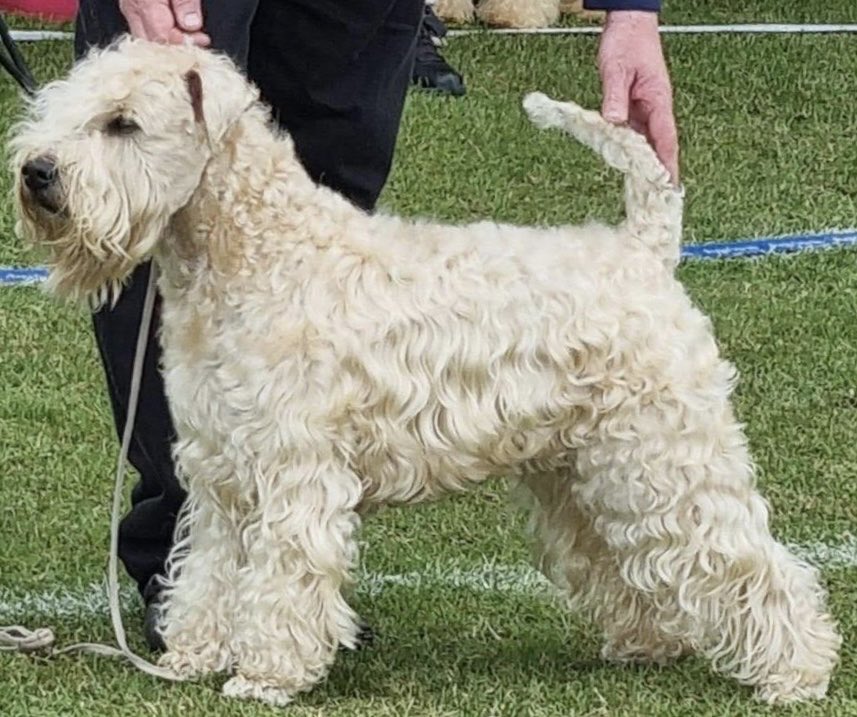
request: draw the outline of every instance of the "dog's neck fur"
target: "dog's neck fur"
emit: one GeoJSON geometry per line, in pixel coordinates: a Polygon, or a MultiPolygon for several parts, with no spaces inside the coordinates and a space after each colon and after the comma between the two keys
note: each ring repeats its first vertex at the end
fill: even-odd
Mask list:
{"type": "Polygon", "coordinates": [[[272,130],[267,112],[260,106],[253,106],[244,113],[216,147],[197,188],[187,205],[174,216],[155,256],[169,282],[179,288],[199,277],[200,271],[229,277],[254,264],[258,256],[277,254],[298,261],[306,252],[327,247],[344,225],[365,220],[368,215],[334,192],[313,182],[301,164],[290,137],[272,130]],[[318,212],[328,215],[329,236],[319,231],[318,212]],[[311,213],[313,221],[303,221],[311,213]]]}

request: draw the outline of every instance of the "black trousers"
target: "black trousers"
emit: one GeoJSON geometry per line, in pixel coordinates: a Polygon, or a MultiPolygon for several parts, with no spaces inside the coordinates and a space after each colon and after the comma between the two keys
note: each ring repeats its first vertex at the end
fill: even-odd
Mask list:
{"type": "MultiPolygon", "coordinates": [[[[281,125],[291,134],[300,158],[311,177],[346,196],[358,206],[372,210],[388,176],[413,61],[418,29],[423,15],[424,0],[203,0],[204,23],[213,48],[227,53],[248,72],[281,125]]],[[[119,556],[142,590],[152,576],[161,574],[171,545],[176,518],[185,496],[175,477],[171,451],[174,433],[161,376],[156,314],[144,369],[139,406],[129,458],[141,476],[132,493],[132,508],[121,522],[119,556]]],[[[149,267],[139,266],[115,307],[96,312],[92,321],[105,373],[117,432],[121,435],[126,419],[134,350],[149,267]]],[[[77,20],[75,50],[79,58],[90,46],[104,46],[128,29],[115,0],[82,0],[77,20]]]]}

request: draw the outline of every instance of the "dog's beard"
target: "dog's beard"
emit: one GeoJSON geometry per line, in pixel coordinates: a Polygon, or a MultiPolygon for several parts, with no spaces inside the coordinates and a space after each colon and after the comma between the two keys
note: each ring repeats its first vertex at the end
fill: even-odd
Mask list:
{"type": "Polygon", "coordinates": [[[155,160],[139,143],[98,136],[61,144],[37,141],[37,128],[22,132],[13,142],[13,166],[16,172],[16,193],[19,235],[26,241],[46,251],[46,262],[50,271],[46,286],[52,294],[96,308],[115,300],[132,271],[152,254],[172,215],[191,198],[196,186],[187,175],[194,162],[202,168],[199,153],[173,153],[169,161],[155,160]],[[23,186],[22,169],[31,158],[49,154],[54,161],[57,180],[48,198],[43,191],[34,193],[23,186]]]}
{"type": "Polygon", "coordinates": [[[93,310],[116,301],[125,281],[136,267],[152,252],[167,223],[163,218],[132,207],[130,198],[111,191],[101,193],[75,192],[75,181],[67,182],[58,211],[52,212],[19,192],[19,232],[26,241],[47,251],[47,263],[50,271],[46,284],[48,291],[59,297],[89,305],[93,310]]]}

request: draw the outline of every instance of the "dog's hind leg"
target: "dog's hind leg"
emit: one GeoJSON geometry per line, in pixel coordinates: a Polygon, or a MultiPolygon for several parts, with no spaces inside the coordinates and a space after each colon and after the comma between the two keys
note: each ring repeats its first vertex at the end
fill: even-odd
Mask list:
{"type": "Polygon", "coordinates": [[[356,512],[362,493],[360,479],[336,458],[332,449],[325,455],[312,451],[291,450],[288,464],[273,469],[259,467],[257,481],[258,503],[256,513],[242,531],[247,556],[240,570],[238,600],[232,644],[237,674],[222,688],[226,696],[256,699],[276,705],[287,704],[298,692],[307,691],[324,678],[333,663],[340,644],[353,649],[358,641],[358,617],[342,596],[357,559],[356,531],[360,522],[356,512]]]}
{"type": "Polygon", "coordinates": [[[585,511],[595,516],[593,526],[613,554],[624,582],[659,607],[659,627],[679,641],[698,646],[717,670],[755,688],[758,698],[772,703],[823,697],[836,662],[840,639],[824,605],[824,593],[815,570],[792,556],[769,532],[767,504],[753,488],[752,471],[741,428],[733,418],[724,386],[651,378],[660,388],[649,395],[632,395],[606,413],[590,444],[578,450],[577,468],[583,480],[574,492],[585,511]]]}
{"type": "Polygon", "coordinates": [[[603,631],[605,638],[602,657],[613,662],[664,664],[689,652],[691,646],[660,628],[663,618],[654,602],[646,595],[628,585],[622,578],[616,557],[594,527],[593,516],[581,509],[574,494],[574,487],[581,480],[572,469],[560,472],[527,476],[522,481],[521,493],[530,507],[529,532],[532,538],[536,565],[566,598],[572,610],[594,621],[603,631]]]}

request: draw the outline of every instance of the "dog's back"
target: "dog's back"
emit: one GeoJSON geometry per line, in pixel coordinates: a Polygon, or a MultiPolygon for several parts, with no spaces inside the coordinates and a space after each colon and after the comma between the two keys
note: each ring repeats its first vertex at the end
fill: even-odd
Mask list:
{"type": "Polygon", "coordinates": [[[531,93],[524,100],[524,107],[532,122],[540,128],[559,128],[600,154],[607,164],[626,175],[626,221],[624,227],[629,234],[651,249],[671,270],[679,261],[682,225],[683,191],[673,186],[669,174],[643,136],[627,127],[610,124],[596,112],[585,110],[573,103],[557,102],[540,93],[531,93]]]}

